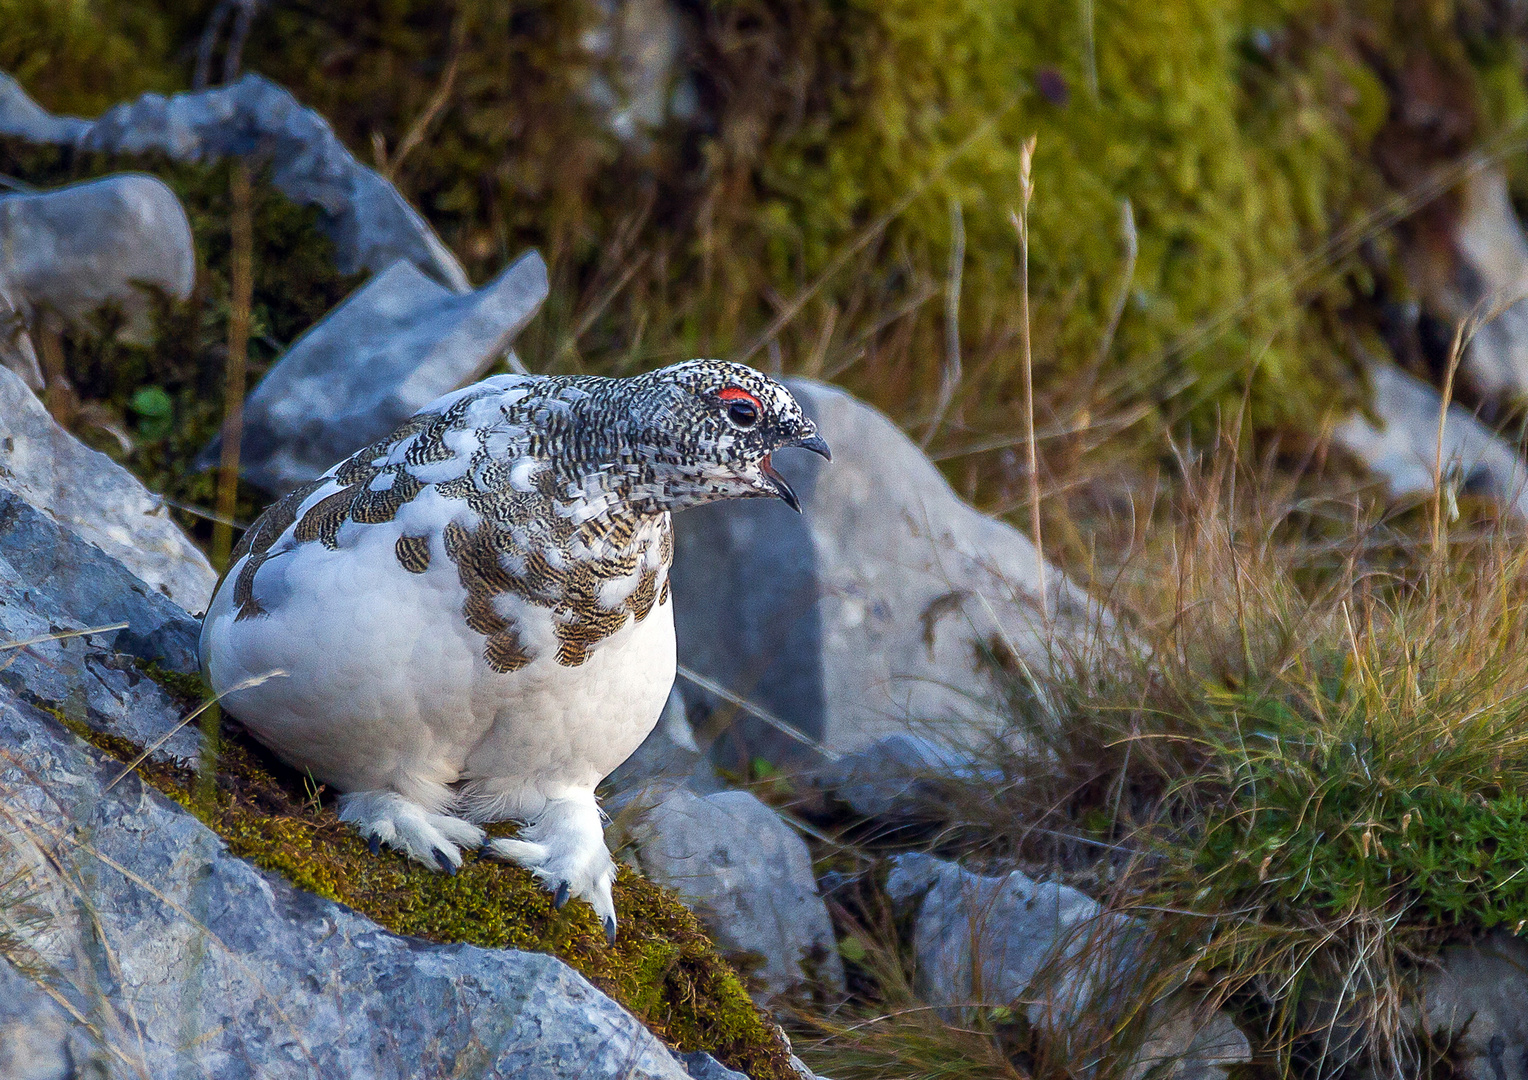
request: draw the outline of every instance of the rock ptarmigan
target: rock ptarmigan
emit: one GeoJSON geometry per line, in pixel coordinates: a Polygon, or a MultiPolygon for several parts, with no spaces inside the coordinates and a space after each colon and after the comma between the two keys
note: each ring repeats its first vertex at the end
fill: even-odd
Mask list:
{"type": "Polygon", "coordinates": [[[671,511],[722,499],[770,496],[800,507],[770,458],[781,447],[830,452],[787,389],[744,365],[699,359],[623,380],[584,376],[500,375],[437,399],[382,441],[366,447],[270,507],[244,535],[205,615],[199,646],[205,675],[227,710],[285,761],[340,790],[340,812],[376,849],[384,843],[450,873],[472,847],[527,867],[563,904],[570,895],[590,901],[614,941],[613,862],[604,843],[595,786],[629,756],[655,725],[676,673],[676,654],[668,571],[673,552],[671,511]],[[525,823],[517,839],[486,839],[480,824],[511,819],[525,823]],[[276,669],[285,676],[238,687],[276,669]]]}

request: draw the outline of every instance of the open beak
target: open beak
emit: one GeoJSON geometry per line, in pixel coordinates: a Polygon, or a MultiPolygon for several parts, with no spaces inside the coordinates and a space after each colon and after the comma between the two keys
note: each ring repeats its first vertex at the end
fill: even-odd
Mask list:
{"type": "MultiPolygon", "coordinates": [[[[762,470],[776,493],[785,503],[800,514],[801,508],[798,498],[786,480],[773,466],[770,455],[766,455],[762,462],[762,470]]],[[[814,434],[808,438],[784,444],[785,447],[798,447],[818,454],[828,461],[832,461],[831,450],[822,436],[814,434]]]]}
{"type": "Polygon", "coordinates": [[[777,496],[798,513],[802,512],[798,498],[784,477],[773,467],[770,455],[765,455],[761,463],[761,469],[777,496]]]}

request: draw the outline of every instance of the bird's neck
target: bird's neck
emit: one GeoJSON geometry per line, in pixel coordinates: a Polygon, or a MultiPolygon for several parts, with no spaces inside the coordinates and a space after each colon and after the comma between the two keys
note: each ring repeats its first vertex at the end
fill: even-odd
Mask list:
{"type": "Polygon", "coordinates": [[[599,462],[561,485],[556,499],[563,511],[578,521],[615,518],[645,521],[665,517],[673,509],[681,508],[666,487],[656,476],[652,468],[641,463],[616,459],[599,462]]]}

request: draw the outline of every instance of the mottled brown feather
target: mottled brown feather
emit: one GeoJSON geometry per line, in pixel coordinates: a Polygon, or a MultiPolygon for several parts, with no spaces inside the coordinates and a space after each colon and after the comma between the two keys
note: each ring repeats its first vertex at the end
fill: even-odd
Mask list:
{"type": "Polygon", "coordinates": [[[326,484],[328,480],[320,478],[299,487],[269,507],[245,533],[230,555],[229,567],[235,566],[245,555],[249,556],[235,581],[233,599],[238,609],[234,621],[267,614],[254,595],[253,586],[256,573],[269,557],[269,550],[296,519],[302,503],[314,492],[326,484]]]}
{"type": "Polygon", "coordinates": [[[399,537],[395,544],[396,557],[406,571],[416,574],[421,574],[427,571],[430,561],[430,541],[428,536],[413,536],[405,535],[399,537]]]}

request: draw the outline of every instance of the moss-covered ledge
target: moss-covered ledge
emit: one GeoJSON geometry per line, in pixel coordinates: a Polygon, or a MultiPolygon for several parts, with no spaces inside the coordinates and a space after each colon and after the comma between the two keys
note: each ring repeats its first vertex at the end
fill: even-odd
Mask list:
{"type": "MultiPolygon", "coordinates": [[[[680,1052],[703,1050],[755,1080],[795,1080],[789,1050],[772,1021],[752,1003],[739,973],[723,959],[697,920],[673,893],[622,866],[613,892],[621,929],[612,948],[591,908],[577,901],[555,911],[550,897],[524,869],[488,860],[469,860],[454,877],[430,870],[388,851],[374,857],[356,833],[339,820],[328,793],[272,758],[231,721],[217,727],[217,769],[208,776],[175,764],[147,760],[136,770],[144,781],[191,812],[227,842],[232,853],[307,890],[353,908],[394,933],[431,941],[545,952],[562,959],[642,1020],[655,1034],[680,1052]]],[[[50,710],[71,732],[119,761],[135,761],[142,750],[130,741],[95,729],[55,707],[50,710]]],[[[200,680],[139,665],[189,711],[201,703],[200,680]]]]}

